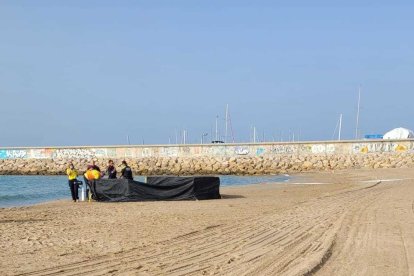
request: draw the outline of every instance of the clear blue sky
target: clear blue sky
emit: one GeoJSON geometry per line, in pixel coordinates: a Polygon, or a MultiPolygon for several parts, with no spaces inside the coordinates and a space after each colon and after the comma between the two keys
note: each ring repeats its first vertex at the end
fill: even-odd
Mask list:
{"type": "Polygon", "coordinates": [[[217,113],[223,134],[225,104],[229,104],[235,141],[249,141],[251,126],[256,126],[260,140],[264,131],[266,140],[287,140],[290,132],[304,140],[331,140],[340,112],[344,114],[343,138],[354,138],[358,84],[362,86],[361,133],[381,133],[398,126],[414,128],[414,5],[412,1],[215,1],[87,1],[4,1],[0,2],[0,146],[93,145],[125,144],[127,134],[132,144],[168,143],[169,138],[175,143],[175,132],[187,129],[190,142],[199,142],[202,133],[211,131],[217,113]]]}

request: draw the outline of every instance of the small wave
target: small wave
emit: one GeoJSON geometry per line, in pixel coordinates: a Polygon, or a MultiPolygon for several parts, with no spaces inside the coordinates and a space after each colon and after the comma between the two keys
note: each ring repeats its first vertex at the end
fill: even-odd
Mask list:
{"type": "MultiPolygon", "coordinates": [[[[32,198],[32,197],[25,195],[0,195],[0,202],[3,201],[12,201],[23,200],[27,199],[32,198]]],[[[35,195],[34,197],[36,197],[35,195]]]]}
{"type": "Polygon", "coordinates": [[[59,193],[51,192],[49,193],[38,193],[12,194],[0,195],[0,207],[5,204],[9,205],[13,203],[15,203],[15,205],[19,205],[23,204],[27,202],[39,202],[61,198],[63,193],[59,193]]]}

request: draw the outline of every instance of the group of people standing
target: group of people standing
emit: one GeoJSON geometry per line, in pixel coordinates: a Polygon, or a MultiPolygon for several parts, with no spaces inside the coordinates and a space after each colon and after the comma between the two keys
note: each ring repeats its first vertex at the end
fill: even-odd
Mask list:
{"type": "MultiPolygon", "coordinates": [[[[90,165],[87,166],[87,169],[83,176],[84,176],[84,182],[90,185],[89,181],[100,179],[106,176],[109,179],[117,179],[117,171],[114,164],[113,160],[109,160],[107,168],[103,173],[101,170],[96,164],[97,159],[93,159],[90,165]]],[[[73,201],[75,202],[79,200],[78,192],[79,184],[77,179],[78,175],[78,172],[74,166],[73,162],[70,162],[68,168],[66,169],[66,173],[68,177],[68,181],[73,201]]],[[[120,179],[126,179],[133,180],[133,176],[132,169],[128,165],[125,160],[121,162],[122,168],[121,172],[120,179]]]]}

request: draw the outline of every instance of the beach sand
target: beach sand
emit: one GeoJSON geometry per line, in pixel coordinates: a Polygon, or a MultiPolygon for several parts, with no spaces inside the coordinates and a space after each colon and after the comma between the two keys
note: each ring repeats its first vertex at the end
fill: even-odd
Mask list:
{"type": "Polygon", "coordinates": [[[263,184],[221,189],[223,200],[172,202],[108,203],[59,201],[28,207],[0,209],[0,262],[2,275],[307,275],[414,275],[414,171],[407,169],[387,170],[361,170],[302,174],[294,179],[295,184],[263,184]]]}

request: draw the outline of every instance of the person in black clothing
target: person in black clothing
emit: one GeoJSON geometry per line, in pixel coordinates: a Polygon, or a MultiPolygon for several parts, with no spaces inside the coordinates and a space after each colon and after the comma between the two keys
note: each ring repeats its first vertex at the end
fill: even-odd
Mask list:
{"type": "Polygon", "coordinates": [[[122,161],[123,169],[121,171],[121,178],[126,179],[133,180],[132,169],[128,166],[126,161],[124,161],[126,160],[122,161]]]}
{"type": "Polygon", "coordinates": [[[106,172],[108,176],[108,179],[116,179],[117,172],[115,166],[114,168],[114,164],[113,160],[109,160],[108,162],[108,166],[106,172]]]}

